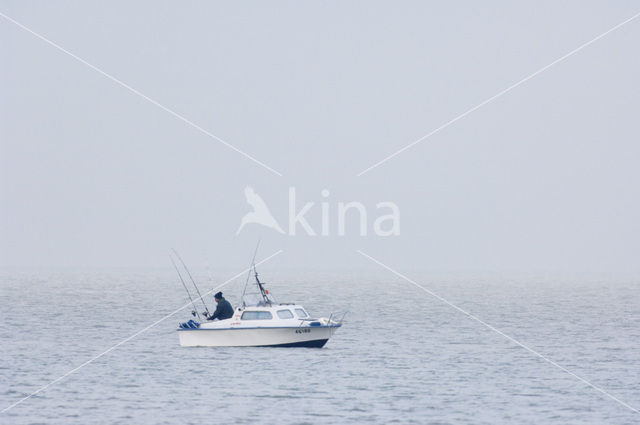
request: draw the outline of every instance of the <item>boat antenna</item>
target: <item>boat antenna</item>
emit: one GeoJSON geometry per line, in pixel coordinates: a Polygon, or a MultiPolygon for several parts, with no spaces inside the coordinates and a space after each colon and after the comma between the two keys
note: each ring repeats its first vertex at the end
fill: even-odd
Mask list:
{"type": "Polygon", "coordinates": [[[210,314],[206,304],[189,270],[184,262],[176,250],[172,248],[172,250],[176,256],[179,260],[186,271],[198,294],[200,299],[204,305],[205,311],[208,315],[210,314]]]}
{"type": "Polygon", "coordinates": [[[260,238],[257,243],[251,263],[251,265],[249,268],[248,272],[243,291],[242,297],[243,301],[243,306],[244,304],[244,298],[246,291],[249,279],[251,275],[251,269],[255,270],[255,260],[260,242],[260,238]]]}
{"type": "Polygon", "coordinates": [[[201,318],[195,306],[195,304],[191,295],[187,287],[177,266],[172,256],[170,256],[171,261],[179,277],[182,284],[185,289],[192,304],[193,308],[192,315],[197,316],[200,321],[202,319],[201,318]]]}

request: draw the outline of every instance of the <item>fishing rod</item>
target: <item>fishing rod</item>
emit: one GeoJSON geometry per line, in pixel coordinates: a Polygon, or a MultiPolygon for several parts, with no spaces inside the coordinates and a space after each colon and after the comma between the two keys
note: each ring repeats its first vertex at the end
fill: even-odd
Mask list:
{"type": "Polygon", "coordinates": [[[172,256],[170,256],[171,261],[179,277],[181,282],[186,291],[191,302],[193,307],[192,315],[197,316],[199,320],[202,320],[195,306],[195,304],[187,287],[177,266],[172,256]]]}
{"type": "Polygon", "coordinates": [[[187,273],[195,288],[204,306],[205,310],[207,316],[210,315],[209,311],[205,302],[189,270],[184,262],[178,253],[175,249],[172,249],[172,250],[182,264],[187,273]]]}

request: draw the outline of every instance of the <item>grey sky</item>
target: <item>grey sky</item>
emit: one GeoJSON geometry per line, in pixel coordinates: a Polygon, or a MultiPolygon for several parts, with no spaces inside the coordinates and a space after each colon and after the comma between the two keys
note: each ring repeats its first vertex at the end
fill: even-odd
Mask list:
{"type": "MultiPolygon", "coordinates": [[[[280,266],[362,267],[367,261],[353,251],[363,249],[391,266],[442,269],[474,268],[496,270],[596,270],[637,273],[640,230],[640,147],[638,143],[640,20],[634,21],[425,141],[359,178],[358,172],[640,11],[640,2],[455,2],[325,2],[316,4],[292,2],[191,2],[187,4],[147,2],[1,2],[0,11],[58,44],[281,172],[283,177],[276,176],[7,21],[0,18],[1,265],[70,265],[75,266],[168,265],[168,249],[175,246],[188,262],[201,265],[244,267],[258,237],[263,238],[263,256],[283,248],[280,266]],[[261,195],[284,228],[287,223],[287,187],[296,186],[299,202],[322,202],[321,189],[328,189],[332,220],[339,201],[361,201],[375,219],[375,202],[394,201],[402,211],[400,237],[357,237],[357,224],[351,223],[346,237],[287,236],[254,225],[235,236],[241,218],[249,209],[242,190],[249,184],[261,195]]],[[[308,216],[313,227],[320,228],[320,207],[316,205],[308,216]]]]}

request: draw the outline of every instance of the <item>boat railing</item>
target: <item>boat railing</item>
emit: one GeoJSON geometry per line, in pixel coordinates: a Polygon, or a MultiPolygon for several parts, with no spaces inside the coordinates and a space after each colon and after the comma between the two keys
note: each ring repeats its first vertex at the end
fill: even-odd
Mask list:
{"type": "Polygon", "coordinates": [[[329,318],[329,322],[330,324],[333,319],[336,323],[341,324],[342,324],[346,315],[347,315],[348,311],[346,311],[342,312],[332,313],[329,318]]]}
{"type": "Polygon", "coordinates": [[[348,311],[341,312],[331,313],[328,319],[324,318],[314,318],[310,317],[304,318],[299,318],[300,322],[299,326],[301,327],[307,322],[320,322],[325,319],[328,326],[330,326],[333,322],[339,325],[343,325],[342,324],[346,315],[348,311]]]}

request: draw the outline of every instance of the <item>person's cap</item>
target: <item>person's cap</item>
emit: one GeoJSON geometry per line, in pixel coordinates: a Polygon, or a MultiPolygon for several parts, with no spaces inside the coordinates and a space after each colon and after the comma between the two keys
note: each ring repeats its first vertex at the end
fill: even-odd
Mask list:
{"type": "Polygon", "coordinates": [[[222,292],[219,292],[215,294],[214,297],[214,298],[219,299],[223,298],[222,297],[222,292]]]}

